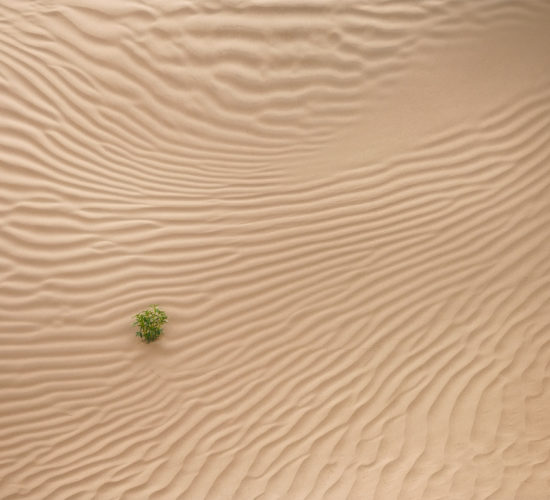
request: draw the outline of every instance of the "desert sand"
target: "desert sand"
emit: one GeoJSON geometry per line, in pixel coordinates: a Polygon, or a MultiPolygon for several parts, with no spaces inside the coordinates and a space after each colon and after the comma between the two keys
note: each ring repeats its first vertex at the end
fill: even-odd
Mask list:
{"type": "Polygon", "coordinates": [[[550,4],[547,0],[429,0],[425,1],[301,0],[0,0],[0,499],[199,500],[549,500],[550,496],[550,4]],[[163,338],[148,346],[135,337],[133,315],[155,302],[170,317],[163,338]]]}

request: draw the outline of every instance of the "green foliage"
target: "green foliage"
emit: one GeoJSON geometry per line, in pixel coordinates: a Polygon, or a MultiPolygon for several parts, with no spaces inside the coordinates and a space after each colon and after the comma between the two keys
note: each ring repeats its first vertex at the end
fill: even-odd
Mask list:
{"type": "Polygon", "coordinates": [[[167,314],[156,306],[158,305],[151,305],[149,308],[135,316],[136,320],[133,325],[139,327],[139,330],[136,332],[136,336],[140,337],[144,342],[149,343],[158,339],[163,332],[162,326],[167,322],[167,314]]]}

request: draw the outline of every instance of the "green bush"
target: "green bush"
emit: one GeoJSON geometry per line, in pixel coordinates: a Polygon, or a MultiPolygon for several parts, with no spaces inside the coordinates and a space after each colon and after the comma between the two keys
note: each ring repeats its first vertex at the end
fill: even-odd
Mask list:
{"type": "Polygon", "coordinates": [[[149,343],[158,339],[163,332],[162,326],[167,322],[167,314],[156,306],[158,305],[151,305],[149,308],[135,316],[136,320],[133,325],[140,327],[136,333],[136,336],[140,337],[144,342],[149,343]]]}

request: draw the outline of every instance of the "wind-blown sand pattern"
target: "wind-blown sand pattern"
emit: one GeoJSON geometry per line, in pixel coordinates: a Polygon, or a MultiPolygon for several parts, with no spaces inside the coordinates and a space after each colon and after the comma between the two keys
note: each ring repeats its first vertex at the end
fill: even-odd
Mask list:
{"type": "Polygon", "coordinates": [[[0,499],[175,499],[548,500],[550,496],[550,4],[547,0],[309,1],[208,1],[0,0],[0,499]],[[153,345],[141,344],[134,335],[132,316],[154,302],[170,315],[164,338],[153,345]]]}

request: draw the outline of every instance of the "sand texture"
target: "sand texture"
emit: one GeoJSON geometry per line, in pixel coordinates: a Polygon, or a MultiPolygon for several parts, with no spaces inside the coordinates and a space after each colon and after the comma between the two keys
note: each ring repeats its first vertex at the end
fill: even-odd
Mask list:
{"type": "Polygon", "coordinates": [[[550,500],[550,1],[546,0],[119,0],[0,0],[0,499],[5,500],[279,500],[550,500]],[[154,302],[168,312],[169,322],[161,341],[146,346],[135,337],[132,316],[154,302]]]}

